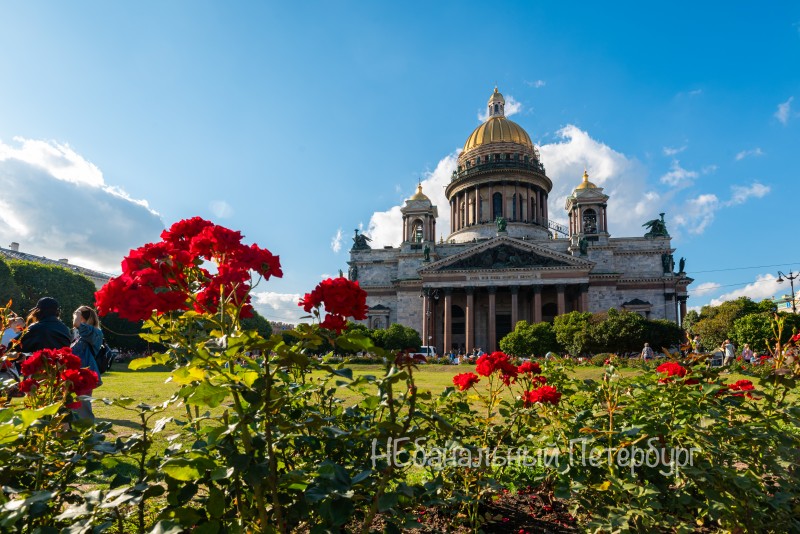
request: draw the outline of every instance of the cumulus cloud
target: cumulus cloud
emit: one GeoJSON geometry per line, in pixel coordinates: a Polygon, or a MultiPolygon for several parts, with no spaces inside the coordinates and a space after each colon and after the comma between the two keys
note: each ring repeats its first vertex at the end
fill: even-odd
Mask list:
{"type": "Polygon", "coordinates": [[[691,291],[692,296],[700,296],[708,294],[713,292],[718,289],[721,285],[715,282],[706,282],[700,284],[696,287],[693,287],[691,291]]]}
{"type": "Polygon", "coordinates": [[[336,233],[333,237],[331,241],[331,248],[334,253],[338,253],[341,249],[342,245],[343,233],[341,228],[338,228],[336,233]]]}
{"type": "Polygon", "coordinates": [[[731,196],[728,200],[722,201],[714,194],[701,194],[696,197],[686,200],[682,206],[681,211],[675,218],[677,225],[686,228],[690,233],[701,234],[714,219],[716,214],[720,209],[739,205],[744,203],[751,198],[762,198],[771,191],[770,187],[754,181],[750,186],[731,185],[731,196]]]}
{"type": "Polygon", "coordinates": [[[604,189],[609,196],[609,231],[616,235],[637,235],[642,232],[641,223],[655,217],[664,204],[664,200],[659,193],[648,187],[646,169],[637,159],[631,158],[592,138],[588,133],[573,125],[568,125],[557,132],[558,142],[540,145],[541,158],[554,184],[549,200],[551,218],[563,223],[567,220],[563,208],[567,197],[580,182],[585,167],[591,181],[604,189]]]}
{"type": "Polygon", "coordinates": [[[677,154],[686,150],[688,145],[684,145],[684,146],[673,148],[675,147],[664,147],[663,150],[664,155],[669,156],[673,156],[677,154]]]}
{"type": "Polygon", "coordinates": [[[725,206],[734,206],[745,202],[751,197],[761,198],[770,192],[771,188],[758,182],[754,182],[749,186],[741,186],[735,185],[731,187],[732,191],[732,196],[730,200],[726,202],[725,206]]]}
{"type": "Polygon", "coordinates": [[[525,81],[524,84],[530,87],[537,88],[537,89],[545,86],[546,82],[544,80],[538,79],[540,80],[530,81],[525,81]]]}
{"type": "Polygon", "coordinates": [[[772,298],[775,294],[780,292],[780,285],[776,281],[776,276],[769,274],[757,275],[755,281],[746,285],[746,286],[724,294],[710,301],[709,305],[716,306],[726,301],[733,300],[745,296],[754,301],[760,301],[766,298],[772,298]]]}
{"type": "Polygon", "coordinates": [[[747,157],[754,156],[762,156],[765,154],[760,147],[756,147],[755,149],[747,150],[742,151],[736,154],[735,159],[737,161],[741,161],[747,157]]]}
{"type": "Polygon", "coordinates": [[[782,124],[786,125],[791,117],[791,105],[795,97],[791,96],[788,100],[784,102],[779,104],[777,109],[774,115],[782,124]]]}
{"type": "Polygon", "coordinates": [[[675,187],[684,187],[690,185],[695,178],[699,175],[696,171],[692,171],[682,168],[678,160],[674,159],[672,162],[670,171],[660,177],[660,181],[665,184],[675,187]]]}
{"type": "Polygon", "coordinates": [[[228,218],[232,216],[234,212],[232,206],[223,200],[218,200],[210,203],[210,209],[213,215],[217,218],[221,219],[228,218]]]}
{"type": "Polygon", "coordinates": [[[5,246],[12,241],[20,243],[20,251],[56,259],[68,258],[71,263],[108,272],[118,271],[121,259],[130,249],[157,239],[164,226],[159,214],[150,208],[145,200],[132,199],[123,189],[106,184],[101,170],[74,151],[69,145],[51,141],[33,140],[16,137],[12,144],[0,143],[0,232],[0,245],[5,246]]]}
{"type": "Polygon", "coordinates": [[[252,296],[252,302],[255,309],[262,315],[269,320],[291,323],[298,323],[302,317],[307,315],[303,309],[297,304],[303,295],[292,293],[282,293],[267,291],[262,292],[254,292],[252,296]]]}
{"type": "MultiPolygon", "coordinates": [[[[449,204],[444,194],[444,189],[450,181],[453,172],[457,166],[458,150],[439,161],[435,169],[431,172],[426,173],[421,183],[423,191],[437,208],[439,217],[437,222],[438,234],[446,236],[449,232],[449,225],[450,215],[449,204]]],[[[396,205],[387,210],[373,213],[369,222],[366,233],[372,240],[371,246],[375,248],[386,246],[398,246],[402,241],[402,220],[401,205],[396,205]]]]}
{"type": "MultiPolygon", "coordinates": [[[[507,117],[517,114],[523,111],[523,104],[510,95],[504,95],[505,102],[504,111],[504,115],[507,117]]],[[[481,122],[485,122],[488,118],[488,107],[478,112],[478,120],[481,122]]]]}

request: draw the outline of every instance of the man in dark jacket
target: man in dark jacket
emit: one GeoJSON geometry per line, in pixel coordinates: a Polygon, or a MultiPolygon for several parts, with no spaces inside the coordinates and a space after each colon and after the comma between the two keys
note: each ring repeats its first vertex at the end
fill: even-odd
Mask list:
{"type": "Polygon", "coordinates": [[[52,297],[45,297],[40,299],[28,317],[29,326],[17,338],[21,344],[17,346],[17,351],[29,353],[44,349],[57,349],[70,346],[71,342],[70,330],[59,318],[59,303],[52,297]]]}

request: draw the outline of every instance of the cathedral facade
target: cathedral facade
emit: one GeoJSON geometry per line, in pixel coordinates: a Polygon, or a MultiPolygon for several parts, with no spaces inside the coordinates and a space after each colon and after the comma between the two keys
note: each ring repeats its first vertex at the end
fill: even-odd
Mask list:
{"type": "Polygon", "coordinates": [[[424,344],[435,346],[440,354],[453,349],[492,351],[518,321],[541,322],[572,311],[600,312],[613,308],[637,312],[649,319],[665,319],[680,323],[686,312],[687,287],[692,281],[683,271],[683,259],[675,272],[674,253],[663,216],[645,223],[649,230],[643,237],[611,237],[608,231],[607,195],[586,174],[566,201],[568,228],[549,220],[548,196],[553,188],[537,149],[524,129],[505,117],[503,97],[496,88],[488,101],[488,119],[469,135],[445,194],[450,204],[449,235],[446,240],[435,241],[438,211],[419,186],[416,193],[406,201],[402,211],[402,242],[398,247],[371,248],[367,236],[356,234],[350,254],[349,277],[358,280],[368,295],[369,314],[365,323],[372,328],[385,328],[396,322],[419,331],[424,344]]]}

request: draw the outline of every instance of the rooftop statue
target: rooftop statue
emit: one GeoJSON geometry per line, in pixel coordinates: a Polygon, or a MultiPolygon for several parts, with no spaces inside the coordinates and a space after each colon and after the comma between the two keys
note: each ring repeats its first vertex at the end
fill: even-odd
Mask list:
{"type": "Polygon", "coordinates": [[[428,243],[425,243],[423,250],[424,260],[426,262],[430,261],[430,255],[431,249],[428,243]]]}
{"type": "Polygon", "coordinates": [[[681,274],[685,274],[685,267],[686,259],[683,257],[681,257],[679,261],[679,268],[678,273],[681,274]]]}
{"type": "Polygon", "coordinates": [[[650,220],[641,226],[648,228],[648,232],[643,236],[648,238],[661,237],[670,237],[665,224],[664,217],[665,213],[661,212],[660,215],[660,219],[650,220]]]}
{"type": "Polygon", "coordinates": [[[500,216],[496,218],[495,222],[497,226],[497,231],[500,232],[506,232],[507,221],[504,217],[500,216]]]}
{"type": "Polygon", "coordinates": [[[355,235],[353,238],[354,244],[350,251],[361,250],[372,250],[368,243],[371,239],[363,234],[359,234],[359,230],[355,228],[355,235]]]}

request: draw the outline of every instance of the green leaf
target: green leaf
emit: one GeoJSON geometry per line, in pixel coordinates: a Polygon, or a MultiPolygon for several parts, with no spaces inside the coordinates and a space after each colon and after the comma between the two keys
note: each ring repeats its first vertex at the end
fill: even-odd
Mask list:
{"type": "Polygon", "coordinates": [[[225,388],[213,385],[207,382],[203,382],[195,386],[187,389],[191,392],[186,399],[186,403],[190,405],[205,406],[212,408],[219,406],[225,399],[228,395],[229,391],[225,388]]]}
{"type": "Polygon", "coordinates": [[[153,355],[135,359],[130,362],[128,366],[128,370],[138,370],[148,368],[157,365],[163,365],[169,362],[169,358],[168,354],[156,353],[153,355]]]}
{"type": "Polygon", "coordinates": [[[199,479],[201,476],[201,468],[198,462],[179,458],[171,459],[161,465],[160,470],[165,474],[177,480],[184,481],[193,481],[199,479]]]}
{"type": "Polygon", "coordinates": [[[25,409],[19,412],[19,416],[23,423],[23,427],[27,428],[35,421],[43,417],[53,415],[58,412],[61,405],[60,403],[57,403],[37,409],[25,409]]]}
{"type": "Polygon", "coordinates": [[[392,508],[397,504],[398,498],[397,494],[393,493],[385,493],[379,497],[378,502],[378,509],[380,512],[384,512],[392,508]]]}

